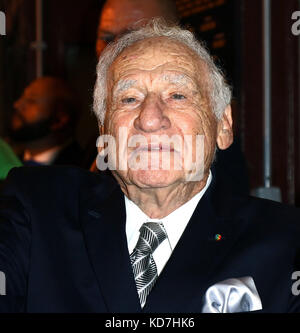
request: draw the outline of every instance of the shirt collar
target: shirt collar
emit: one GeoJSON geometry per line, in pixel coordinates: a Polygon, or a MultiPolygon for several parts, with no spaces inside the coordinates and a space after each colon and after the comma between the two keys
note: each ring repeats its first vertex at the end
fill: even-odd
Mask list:
{"type": "Polygon", "coordinates": [[[131,242],[135,235],[139,230],[143,223],[148,222],[162,222],[164,226],[167,233],[169,242],[172,250],[174,249],[183,232],[191,217],[198,203],[206,191],[210,184],[212,179],[212,175],[210,170],[206,184],[203,189],[199,192],[187,202],[178,208],[167,216],[162,219],[152,219],[147,216],[136,204],[125,196],[126,218],[126,233],[130,252],[133,250],[131,242]]]}

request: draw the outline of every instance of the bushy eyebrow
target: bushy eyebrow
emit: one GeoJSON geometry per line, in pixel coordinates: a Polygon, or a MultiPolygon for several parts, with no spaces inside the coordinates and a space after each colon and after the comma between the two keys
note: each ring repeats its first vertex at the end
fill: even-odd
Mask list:
{"type": "Polygon", "coordinates": [[[195,86],[195,82],[188,76],[184,74],[177,74],[173,73],[175,74],[165,74],[162,76],[162,80],[166,81],[172,84],[180,86],[184,85],[191,84],[194,86],[195,86]]]}
{"type": "MultiPolygon", "coordinates": [[[[193,92],[197,90],[195,82],[188,76],[184,74],[169,73],[167,74],[163,74],[160,79],[171,84],[178,86],[182,86],[190,84],[194,88],[193,92]]],[[[113,94],[113,98],[115,98],[118,94],[131,88],[137,84],[139,80],[131,79],[125,79],[119,81],[114,89],[113,94]]]]}
{"type": "Polygon", "coordinates": [[[130,79],[126,79],[124,80],[120,80],[117,84],[116,88],[114,90],[114,95],[115,95],[125,90],[127,90],[129,89],[137,83],[137,80],[130,79]]]}

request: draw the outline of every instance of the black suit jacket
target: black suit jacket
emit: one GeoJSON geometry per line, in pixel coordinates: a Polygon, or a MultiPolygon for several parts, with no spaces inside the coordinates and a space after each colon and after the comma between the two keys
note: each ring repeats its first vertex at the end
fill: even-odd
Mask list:
{"type": "MultiPolygon", "coordinates": [[[[123,195],[119,187],[111,177],[96,175],[75,167],[14,168],[10,173],[0,202],[0,270],[6,274],[6,296],[0,296],[0,311],[51,312],[141,312],[129,258],[125,230],[125,208],[123,195]]],[[[205,291],[212,285],[225,279],[251,276],[254,280],[263,305],[263,312],[300,312],[300,296],[293,296],[291,289],[294,282],[291,277],[293,271],[299,270],[299,241],[300,231],[299,210],[269,201],[246,197],[234,197],[227,186],[213,176],[213,181],[198,205],[183,234],[149,296],[143,312],[201,312],[205,291]],[[215,240],[215,234],[222,234],[221,242],[215,240]]]]}

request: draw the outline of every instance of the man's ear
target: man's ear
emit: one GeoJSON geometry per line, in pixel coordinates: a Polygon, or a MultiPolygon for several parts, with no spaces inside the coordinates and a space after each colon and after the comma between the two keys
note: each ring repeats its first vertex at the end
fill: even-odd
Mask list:
{"type": "Polygon", "coordinates": [[[99,125],[99,131],[100,135],[104,135],[104,126],[100,124],[99,125]]]}
{"type": "Polygon", "coordinates": [[[70,121],[70,116],[68,113],[58,110],[53,116],[53,121],[51,125],[51,130],[53,131],[57,131],[61,130],[66,127],[66,126],[70,121]]]}
{"type": "Polygon", "coordinates": [[[225,110],[222,119],[220,120],[218,124],[217,143],[219,149],[224,150],[226,149],[232,144],[233,140],[233,135],[232,124],[233,126],[232,113],[231,107],[232,106],[228,105],[225,110]]]}

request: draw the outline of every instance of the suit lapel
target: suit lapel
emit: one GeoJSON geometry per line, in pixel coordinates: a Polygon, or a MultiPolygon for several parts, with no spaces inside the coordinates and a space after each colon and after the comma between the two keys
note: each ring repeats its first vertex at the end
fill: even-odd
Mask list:
{"type": "MultiPolygon", "coordinates": [[[[170,258],[147,299],[143,312],[200,312],[202,305],[202,297],[209,286],[215,282],[214,275],[226,255],[235,242],[237,233],[233,231],[237,221],[232,218],[231,196],[228,191],[224,191],[224,186],[216,181],[216,177],[214,175],[212,183],[200,201],[194,213],[170,258]],[[215,234],[220,234],[223,238],[219,241],[215,240],[215,234]]],[[[97,180],[98,185],[86,185],[82,191],[81,206],[81,218],[88,254],[98,282],[99,288],[107,307],[107,312],[141,312],[140,305],[130,262],[127,244],[125,227],[126,219],[125,207],[123,194],[114,180],[107,182],[107,177],[102,180],[97,180]]]]}
{"type": "Polygon", "coordinates": [[[215,179],[200,201],[182,236],[147,299],[143,312],[200,312],[202,305],[202,297],[207,289],[214,281],[214,273],[222,262],[235,240],[235,235],[233,228],[236,222],[230,216],[230,206],[227,205],[229,198],[217,187],[215,179]],[[216,234],[220,234],[222,238],[219,242],[215,238],[216,234]]]}
{"type": "Polygon", "coordinates": [[[106,304],[108,312],[137,312],[141,311],[140,305],[131,267],[128,251],[125,228],[126,217],[124,199],[123,195],[121,191],[114,181],[107,183],[106,179],[90,191],[91,188],[84,190],[83,193],[90,192],[89,196],[82,199],[81,218],[88,254],[96,276],[100,290],[106,304]],[[103,198],[103,193],[107,194],[103,198]]]}

